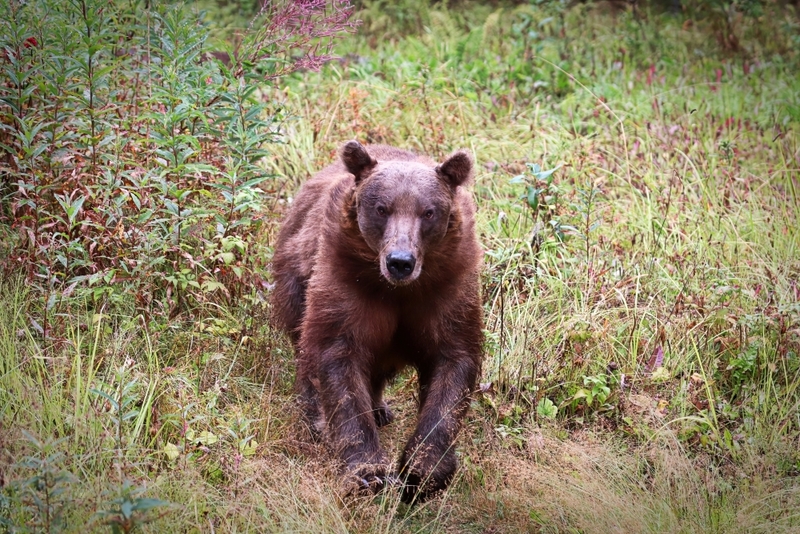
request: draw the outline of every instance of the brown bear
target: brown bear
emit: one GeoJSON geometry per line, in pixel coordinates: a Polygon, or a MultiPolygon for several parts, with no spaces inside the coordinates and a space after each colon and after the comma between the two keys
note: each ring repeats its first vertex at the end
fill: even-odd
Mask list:
{"type": "Polygon", "coordinates": [[[381,397],[387,381],[406,366],[416,367],[419,379],[419,421],[401,456],[397,474],[403,485],[403,501],[421,500],[448,486],[457,466],[454,443],[479,375],[482,351],[482,312],[478,285],[482,252],[475,233],[475,203],[466,187],[473,174],[473,158],[465,151],[454,152],[442,164],[391,146],[365,146],[351,140],[341,148],[341,160],[322,170],[301,188],[280,231],[273,259],[274,288],[271,298],[275,323],[289,332],[296,349],[296,387],[306,416],[339,456],[357,483],[375,491],[394,478],[380,444],[377,429],[394,418],[381,397]]]}

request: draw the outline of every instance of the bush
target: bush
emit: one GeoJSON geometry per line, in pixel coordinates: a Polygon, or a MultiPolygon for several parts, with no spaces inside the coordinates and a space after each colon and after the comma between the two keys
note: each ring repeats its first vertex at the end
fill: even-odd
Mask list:
{"type": "Polygon", "coordinates": [[[139,305],[157,313],[175,314],[201,302],[232,299],[261,283],[265,251],[258,238],[271,176],[259,163],[267,154],[266,146],[279,140],[283,110],[269,95],[270,82],[297,69],[317,68],[328,59],[333,37],[355,27],[348,20],[352,10],[348,2],[316,0],[269,3],[243,34],[236,50],[212,51],[209,46],[209,27],[202,14],[181,6],[77,0],[41,0],[23,3],[3,1],[0,23],[0,63],[5,77],[0,89],[0,142],[4,155],[0,164],[0,260],[6,273],[20,270],[49,297],[48,309],[59,296],[82,295],[98,301],[132,293],[139,305]]]}

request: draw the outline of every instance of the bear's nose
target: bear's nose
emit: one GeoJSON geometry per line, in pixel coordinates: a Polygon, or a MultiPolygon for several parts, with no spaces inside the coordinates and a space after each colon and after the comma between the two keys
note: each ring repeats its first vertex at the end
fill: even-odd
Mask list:
{"type": "Polygon", "coordinates": [[[394,279],[401,280],[412,274],[416,263],[416,259],[410,252],[404,251],[395,251],[387,255],[386,260],[386,265],[387,269],[394,279]]]}

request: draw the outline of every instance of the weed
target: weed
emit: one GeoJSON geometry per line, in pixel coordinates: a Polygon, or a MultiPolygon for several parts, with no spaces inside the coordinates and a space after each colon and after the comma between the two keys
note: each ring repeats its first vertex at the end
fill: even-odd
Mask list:
{"type": "Polygon", "coordinates": [[[531,245],[534,251],[540,250],[544,243],[546,238],[541,235],[546,230],[551,231],[552,244],[561,244],[567,236],[566,232],[575,229],[569,226],[563,226],[559,220],[560,208],[559,203],[560,189],[553,183],[554,173],[560,166],[547,170],[542,170],[538,164],[528,163],[528,174],[518,175],[511,180],[510,184],[526,183],[526,192],[523,198],[530,210],[533,221],[533,235],[531,241],[531,245]]]}
{"type": "Polygon", "coordinates": [[[144,498],[140,496],[143,489],[135,486],[126,480],[119,489],[119,495],[108,503],[105,508],[95,513],[95,520],[104,525],[109,525],[113,534],[134,532],[136,528],[159,519],[159,514],[153,513],[158,509],[168,506],[168,503],[158,499],[144,498]]]}
{"type": "Polygon", "coordinates": [[[24,438],[33,450],[33,454],[14,464],[13,469],[20,472],[21,477],[15,479],[8,493],[3,492],[7,500],[21,504],[17,517],[9,515],[0,519],[0,524],[13,532],[19,527],[39,532],[52,533],[65,531],[67,526],[66,516],[72,505],[72,486],[77,483],[77,478],[64,468],[65,454],[59,450],[59,446],[65,439],[41,441],[23,429],[24,438]]]}

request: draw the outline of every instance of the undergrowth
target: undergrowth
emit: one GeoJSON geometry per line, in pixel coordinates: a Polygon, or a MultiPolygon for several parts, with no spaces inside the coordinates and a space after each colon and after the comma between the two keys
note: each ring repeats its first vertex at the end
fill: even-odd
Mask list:
{"type": "MultiPolygon", "coordinates": [[[[685,2],[683,13],[556,2],[497,4],[407,2],[361,2],[350,20],[343,2],[309,16],[290,11],[270,11],[223,46],[204,17],[187,7],[52,2],[4,3],[3,8],[0,235],[4,276],[0,289],[0,532],[116,531],[527,532],[793,532],[800,528],[800,233],[796,224],[800,175],[800,27],[796,10],[769,2],[685,2]],[[445,495],[408,509],[391,490],[369,500],[343,497],[335,465],[321,446],[307,439],[292,402],[292,349],[268,324],[269,256],[283,208],[303,180],[334,158],[341,142],[352,138],[410,148],[440,159],[458,147],[472,150],[478,162],[475,192],[484,251],[483,290],[487,342],[481,384],[458,445],[461,468],[445,495]],[[361,18],[360,33],[337,41],[338,59],[321,68],[330,39],[350,27],[361,18]]],[[[415,416],[413,372],[395,381],[387,397],[399,419],[381,432],[387,450],[397,451],[415,416]]]]}
{"type": "Polygon", "coordinates": [[[250,296],[249,288],[263,285],[265,252],[258,238],[263,223],[265,194],[274,178],[259,165],[269,144],[278,142],[284,112],[279,102],[262,95],[269,82],[298,69],[317,68],[330,57],[325,51],[329,38],[352,29],[349,5],[339,2],[326,12],[324,3],[287,3],[264,8],[233,49],[216,50],[208,43],[209,28],[202,15],[185,6],[159,5],[147,10],[143,4],[83,1],[75,2],[4,2],[2,111],[0,141],[4,151],[2,194],[3,269],[22,272],[48,299],[35,324],[47,336],[64,299],[74,294],[98,304],[132,302],[145,315],[171,316],[209,302],[230,304],[250,296]]]}

